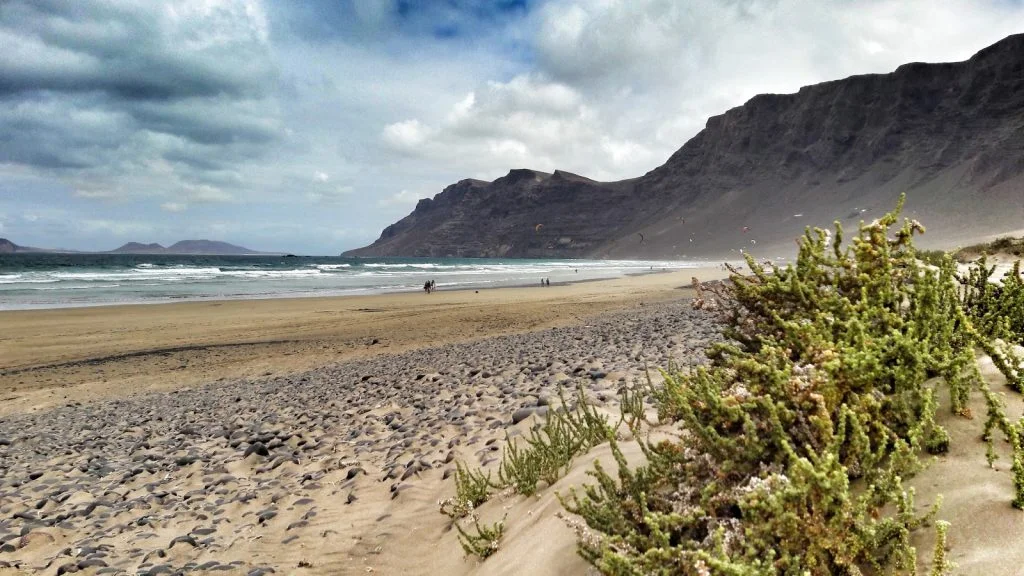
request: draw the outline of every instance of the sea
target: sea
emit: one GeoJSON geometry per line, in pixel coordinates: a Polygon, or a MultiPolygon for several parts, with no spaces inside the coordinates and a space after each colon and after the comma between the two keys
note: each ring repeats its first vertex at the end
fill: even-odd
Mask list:
{"type": "Polygon", "coordinates": [[[33,309],[194,301],[334,296],[421,291],[425,282],[434,279],[437,290],[472,289],[518,286],[540,286],[542,278],[554,284],[613,278],[628,275],[700,267],[708,263],[688,261],[467,259],[365,258],[294,256],[224,256],[17,253],[0,255],[0,310],[33,309]]]}

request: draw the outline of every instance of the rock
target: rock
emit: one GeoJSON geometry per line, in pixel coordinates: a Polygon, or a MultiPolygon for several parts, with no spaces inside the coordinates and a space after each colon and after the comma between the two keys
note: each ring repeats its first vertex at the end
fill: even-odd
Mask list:
{"type": "Polygon", "coordinates": [[[264,457],[269,456],[269,451],[265,445],[261,442],[255,442],[248,447],[245,451],[243,457],[246,458],[252,454],[264,457]]]}
{"type": "Polygon", "coordinates": [[[175,463],[179,466],[186,466],[191,464],[199,460],[199,457],[194,455],[185,455],[187,456],[182,456],[175,459],[175,463]]]}
{"type": "Polygon", "coordinates": [[[175,538],[171,540],[166,549],[171,549],[177,544],[181,543],[188,544],[194,548],[198,547],[198,543],[192,536],[188,535],[183,535],[175,538]]]}
{"type": "Polygon", "coordinates": [[[512,415],[512,423],[517,424],[533,415],[544,416],[548,413],[548,406],[535,406],[533,407],[527,407],[516,410],[512,415]]]}

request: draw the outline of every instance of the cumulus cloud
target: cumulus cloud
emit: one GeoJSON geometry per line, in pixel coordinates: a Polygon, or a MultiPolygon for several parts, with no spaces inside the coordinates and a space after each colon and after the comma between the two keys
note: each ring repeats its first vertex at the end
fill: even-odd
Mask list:
{"type": "Polygon", "coordinates": [[[506,82],[489,81],[453,104],[436,125],[426,125],[415,119],[387,125],[382,135],[385,142],[397,151],[437,162],[447,162],[456,157],[469,175],[493,178],[513,167],[526,167],[543,170],[563,169],[583,172],[596,177],[613,177],[621,173],[640,170],[655,160],[643,143],[607,133],[601,117],[587,104],[579,91],[563,83],[552,81],[538,75],[519,75],[506,82]]]}
{"type": "Polygon", "coordinates": [[[429,129],[416,119],[407,120],[390,124],[384,127],[383,136],[384,140],[395,149],[401,151],[414,151],[425,142],[429,135],[429,129]]]}

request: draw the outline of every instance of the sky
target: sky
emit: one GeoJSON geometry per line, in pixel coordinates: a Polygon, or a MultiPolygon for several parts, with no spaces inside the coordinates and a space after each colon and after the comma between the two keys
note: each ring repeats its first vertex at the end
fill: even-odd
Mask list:
{"type": "Polygon", "coordinates": [[[261,250],[327,255],[373,242],[385,226],[407,215],[419,201],[464,178],[495,179],[513,168],[562,169],[600,180],[630,179],[657,167],[715,116],[761,92],[794,92],[801,86],[857,74],[890,72],[902,63],[959,61],[1010,34],[1024,32],[1024,0],[325,0],[73,0],[1,0],[0,5],[0,236],[27,246],[109,250],[129,241],[171,243],[183,239],[217,239],[261,250]]]}

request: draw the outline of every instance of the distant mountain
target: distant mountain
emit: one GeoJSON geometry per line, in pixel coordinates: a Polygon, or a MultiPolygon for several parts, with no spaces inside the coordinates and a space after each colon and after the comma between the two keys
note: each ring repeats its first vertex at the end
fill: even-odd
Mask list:
{"type": "Polygon", "coordinates": [[[248,255],[271,254],[269,253],[256,251],[243,247],[219,241],[201,240],[182,240],[166,248],[157,243],[144,244],[136,242],[130,242],[110,252],[112,253],[135,254],[170,254],[193,255],[248,255]]]}
{"type": "MultiPolygon", "coordinates": [[[[153,254],[184,255],[277,255],[282,253],[272,252],[261,252],[219,241],[201,240],[184,240],[165,248],[162,244],[154,243],[145,244],[137,242],[129,242],[114,250],[99,253],[116,254],[153,254]]],[[[44,249],[20,246],[4,238],[0,238],[0,254],[19,253],[91,253],[62,249],[44,249]]]]}
{"type": "Polygon", "coordinates": [[[262,254],[261,252],[219,241],[201,240],[183,240],[176,243],[167,248],[167,253],[176,254],[206,254],[229,255],[262,254]]]}
{"type": "Polygon", "coordinates": [[[11,253],[17,252],[21,249],[19,246],[10,241],[5,238],[0,238],[0,253],[11,253]]]}
{"type": "Polygon", "coordinates": [[[871,220],[893,207],[900,192],[908,193],[904,215],[917,218],[929,227],[921,245],[953,245],[973,242],[976,238],[1024,228],[1024,35],[1013,35],[985,49],[963,63],[905,64],[891,73],[862,75],[801,88],[796,94],[760,94],[741,106],[709,119],[705,127],[661,166],[638,178],[605,184],[561,171],[514,170],[492,182],[465,180],[449,186],[432,199],[421,200],[409,215],[386,228],[372,245],[344,253],[350,256],[433,256],[670,258],[731,255],[743,249],[767,256],[794,253],[792,240],[808,225],[828,226],[837,219],[849,228],[862,219],[871,220]]]}
{"type": "Polygon", "coordinates": [[[5,238],[0,238],[0,254],[21,253],[28,253],[47,252],[47,250],[37,248],[18,245],[5,238]]]}
{"type": "Polygon", "coordinates": [[[157,243],[144,244],[136,242],[129,242],[110,252],[115,253],[140,254],[161,254],[166,253],[167,249],[161,245],[157,243]]]}

